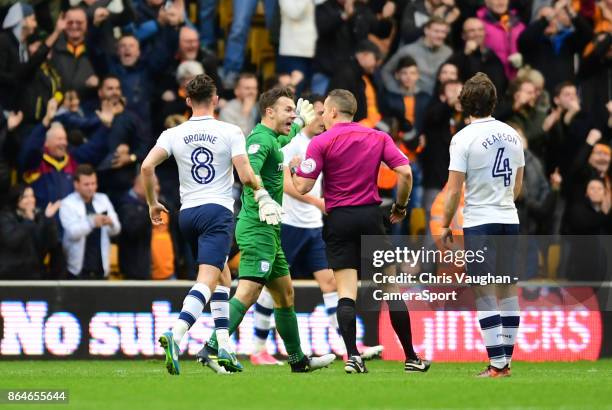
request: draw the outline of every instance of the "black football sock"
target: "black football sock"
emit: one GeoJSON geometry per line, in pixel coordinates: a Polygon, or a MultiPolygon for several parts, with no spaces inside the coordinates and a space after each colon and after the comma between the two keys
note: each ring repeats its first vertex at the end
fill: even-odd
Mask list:
{"type": "Polygon", "coordinates": [[[392,326],[402,345],[406,358],[414,360],[418,358],[413,348],[412,342],[412,338],[410,316],[404,301],[388,301],[390,318],[392,326]]]}
{"type": "Polygon", "coordinates": [[[355,301],[348,298],[342,298],[338,300],[337,312],[337,316],[339,328],[346,347],[348,356],[359,356],[356,344],[356,314],[355,301]]]}

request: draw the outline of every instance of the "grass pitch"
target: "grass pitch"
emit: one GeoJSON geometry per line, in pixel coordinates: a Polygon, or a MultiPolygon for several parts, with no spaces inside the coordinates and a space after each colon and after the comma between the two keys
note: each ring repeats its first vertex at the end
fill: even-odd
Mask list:
{"type": "Polygon", "coordinates": [[[203,409],[219,410],[234,409],[309,409],[436,409],[440,408],[533,409],[612,409],[612,359],[593,362],[555,363],[514,363],[512,377],[500,379],[476,379],[473,375],[485,366],[474,363],[434,363],[428,374],[404,374],[403,363],[378,361],[368,362],[369,374],[348,375],[344,373],[342,362],[337,360],[330,368],[308,374],[291,374],[287,365],[274,367],[256,367],[246,364],[244,373],[224,376],[215,374],[191,360],[181,361],[181,376],[169,376],[161,360],[128,361],[0,361],[0,389],[67,389],[69,393],[69,405],[0,405],[0,409],[58,408],[108,410],[113,409],[144,409],[148,410],[203,409]]]}

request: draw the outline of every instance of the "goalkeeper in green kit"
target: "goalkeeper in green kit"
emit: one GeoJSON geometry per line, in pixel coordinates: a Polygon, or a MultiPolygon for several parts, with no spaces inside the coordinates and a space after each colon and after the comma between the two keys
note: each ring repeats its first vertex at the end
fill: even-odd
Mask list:
{"type": "MultiPolygon", "coordinates": [[[[274,311],[276,327],[284,342],[292,372],[307,372],[326,367],[334,361],[336,355],[330,354],[319,357],[306,357],[301,350],[297,319],[294,308],[294,293],[288,265],[281,246],[280,230],[283,190],[283,154],[281,150],[303,127],[313,121],[315,116],[313,106],[306,100],[300,99],[296,108],[293,92],[287,88],[278,87],[263,93],[258,102],[262,118],[261,123],[256,126],[245,141],[250,163],[256,175],[260,176],[263,187],[254,194],[252,189],[245,186],[242,195],[242,207],[236,227],[236,240],[241,252],[239,271],[239,283],[235,294],[230,301],[230,312],[229,329],[230,335],[237,329],[247,311],[257,300],[263,287],[267,287],[274,300],[274,311]]],[[[211,338],[197,355],[198,361],[219,373],[242,371],[241,364],[217,360],[217,346],[216,333],[211,338]]]]}

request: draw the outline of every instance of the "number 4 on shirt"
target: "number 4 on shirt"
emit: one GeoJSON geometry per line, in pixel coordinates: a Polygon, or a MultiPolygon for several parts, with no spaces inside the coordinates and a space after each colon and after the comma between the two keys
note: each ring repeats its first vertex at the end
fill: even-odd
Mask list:
{"type": "Polygon", "coordinates": [[[510,186],[511,182],[511,177],[513,172],[510,166],[510,162],[509,158],[503,158],[504,148],[499,148],[497,152],[495,160],[492,171],[492,177],[504,177],[504,186],[506,187],[510,186]]]}

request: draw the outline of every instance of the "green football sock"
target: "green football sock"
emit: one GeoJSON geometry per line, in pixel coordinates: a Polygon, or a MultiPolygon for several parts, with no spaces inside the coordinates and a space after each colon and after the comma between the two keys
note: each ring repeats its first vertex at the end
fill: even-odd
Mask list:
{"type": "MultiPolygon", "coordinates": [[[[240,324],[242,322],[243,318],[247,311],[247,309],[244,304],[237,299],[232,297],[229,302],[230,307],[229,322],[229,335],[233,334],[240,324]]],[[[218,347],[216,332],[214,332],[208,342],[208,346],[216,350],[218,347]]]]}
{"type": "Polygon", "coordinates": [[[285,347],[289,356],[289,363],[295,363],[300,361],[304,356],[300,344],[300,339],[297,318],[295,312],[294,307],[278,308],[274,307],[274,314],[277,330],[284,341],[285,347]]]}

